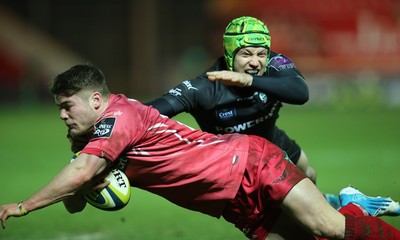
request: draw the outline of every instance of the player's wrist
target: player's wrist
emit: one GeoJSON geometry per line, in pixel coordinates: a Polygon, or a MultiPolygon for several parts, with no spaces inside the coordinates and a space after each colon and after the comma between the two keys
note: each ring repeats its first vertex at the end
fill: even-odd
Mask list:
{"type": "Polygon", "coordinates": [[[252,85],[253,81],[253,76],[249,74],[245,74],[245,78],[243,79],[245,79],[243,83],[243,87],[250,87],[252,85]]]}
{"type": "Polygon", "coordinates": [[[252,86],[254,78],[253,76],[250,76],[250,80],[249,80],[247,85],[248,87],[252,86]]]}
{"type": "Polygon", "coordinates": [[[18,207],[18,208],[22,216],[24,216],[28,214],[29,212],[29,211],[25,209],[23,205],[23,201],[21,201],[17,203],[18,207]]]}

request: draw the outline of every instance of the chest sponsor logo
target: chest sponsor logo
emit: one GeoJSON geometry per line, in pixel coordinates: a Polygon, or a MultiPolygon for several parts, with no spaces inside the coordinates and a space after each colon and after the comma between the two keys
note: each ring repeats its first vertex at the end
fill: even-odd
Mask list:
{"type": "Polygon", "coordinates": [[[235,125],[229,126],[216,126],[215,128],[217,132],[222,133],[233,133],[246,131],[258,125],[263,124],[269,119],[273,116],[276,109],[280,102],[276,102],[271,108],[269,111],[269,113],[256,119],[240,123],[235,125]]]}
{"type": "Polygon", "coordinates": [[[116,118],[114,117],[109,117],[111,118],[106,118],[102,120],[95,125],[95,130],[93,134],[93,138],[108,138],[111,136],[116,120],[116,118]]]}
{"type": "Polygon", "coordinates": [[[232,109],[228,109],[218,110],[216,111],[217,119],[221,120],[222,121],[228,120],[233,118],[236,117],[236,111],[233,107],[232,109]]]}

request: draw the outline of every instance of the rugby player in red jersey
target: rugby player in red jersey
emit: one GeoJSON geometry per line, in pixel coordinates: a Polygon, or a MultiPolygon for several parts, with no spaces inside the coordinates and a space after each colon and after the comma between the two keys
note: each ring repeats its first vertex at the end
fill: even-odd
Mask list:
{"type": "Polygon", "coordinates": [[[343,192],[344,199],[349,203],[338,212],[328,203],[312,181],[291,162],[280,148],[263,138],[256,136],[236,134],[216,135],[196,130],[160,114],[156,109],[144,105],[137,101],[128,99],[123,95],[110,93],[103,74],[98,68],[89,64],[75,66],[55,77],[51,87],[51,91],[60,110],[60,118],[65,122],[71,139],[89,135],[88,142],[74,161],[66,166],[44,187],[24,201],[0,206],[0,219],[4,229],[9,216],[19,217],[58,202],[63,201],[67,210],[72,213],[81,211],[85,208],[86,202],[83,197],[84,189],[111,164],[117,164],[122,158],[126,167],[122,169],[128,177],[132,186],[154,193],[182,207],[218,218],[222,217],[232,223],[250,239],[272,239],[278,235],[284,236],[291,230],[278,223],[283,212],[302,227],[293,232],[297,237],[308,233],[310,238],[351,239],[400,239],[400,231],[376,216],[400,214],[399,204],[389,198],[376,198],[368,197],[350,188],[343,192]]]}

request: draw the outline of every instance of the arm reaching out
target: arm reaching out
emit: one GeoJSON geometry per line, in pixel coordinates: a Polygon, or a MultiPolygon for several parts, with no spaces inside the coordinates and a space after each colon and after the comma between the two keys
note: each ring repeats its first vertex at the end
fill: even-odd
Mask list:
{"type": "Polygon", "coordinates": [[[208,79],[212,81],[220,81],[230,86],[244,87],[248,87],[252,85],[253,79],[253,78],[250,74],[242,73],[232,71],[222,70],[224,71],[219,71],[207,72],[208,79]]]}
{"type": "Polygon", "coordinates": [[[31,212],[64,200],[72,196],[85,186],[91,182],[94,177],[102,173],[106,168],[107,164],[105,158],[100,158],[94,155],[80,154],[73,162],[67,165],[44,187],[31,196],[30,198],[23,202],[7,204],[0,206],[0,220],[4,230],[6,227],[6,220],[10,217],[18,217],[23,216],[31,212]]]}
{"type": "Polygon", "coordinates": [[[207,72],[208,79],[211,81],[220,81],[230,86],[243,87],[251,87],[270,95],[283,102],[294,104],[303,104],[308,101],[309,97],[308,87],[302,75],[296,69],[288,69],[280,75],[275,74],[275,76],[253,76],[249,74],[230,71],[219,71],[207,72]]]}

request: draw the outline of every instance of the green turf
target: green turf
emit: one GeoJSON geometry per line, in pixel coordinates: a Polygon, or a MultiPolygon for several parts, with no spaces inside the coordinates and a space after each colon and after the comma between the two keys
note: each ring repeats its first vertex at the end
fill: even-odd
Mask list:
{"type": "MultiPolygon", "coordinates": [[[[318,173],[318,185],[323,191],[335,193],[350,183],[370,195],[389,195],[396,199],[400,199],[400,177],[399,173],[400,139],[400,111],[338,112],[327,110],[313,110],[296,107],[282,109],[279,125],[302,146],[318,173]]],[[[194,212],[179,208],[161,198],[137,189],[132,189],[132,198],[130,204],[124,209],[117,212],[105,212],[88,206],[84,212],[72,215],[68,214],[60,203],[32,213],[25,217],[8,219],[6,231],[0,230],[0,240],[46,240],[55,239],[70,240],[147,239],[151,240],[188,239],[244,239],[241,233],[223,220],[216,219],[194,212]]],[[[71,156],[65,136],[65,127],[58,117],[57,108],[37,107],[30,110],[3,108],[0,117],[0,128],[2,135],[0,142],[1,159],[0,164],[0,179],[2,190],[0,197],[0,204],[24,200],[50,180],[58,170],[68,163],[71,156]]],[[[191,118],[184,114],[177,117],[180,121],[193,126],[197,126],[191,118]]],[[[400,217],[383,218],[400,229],[400,217]]]]}

